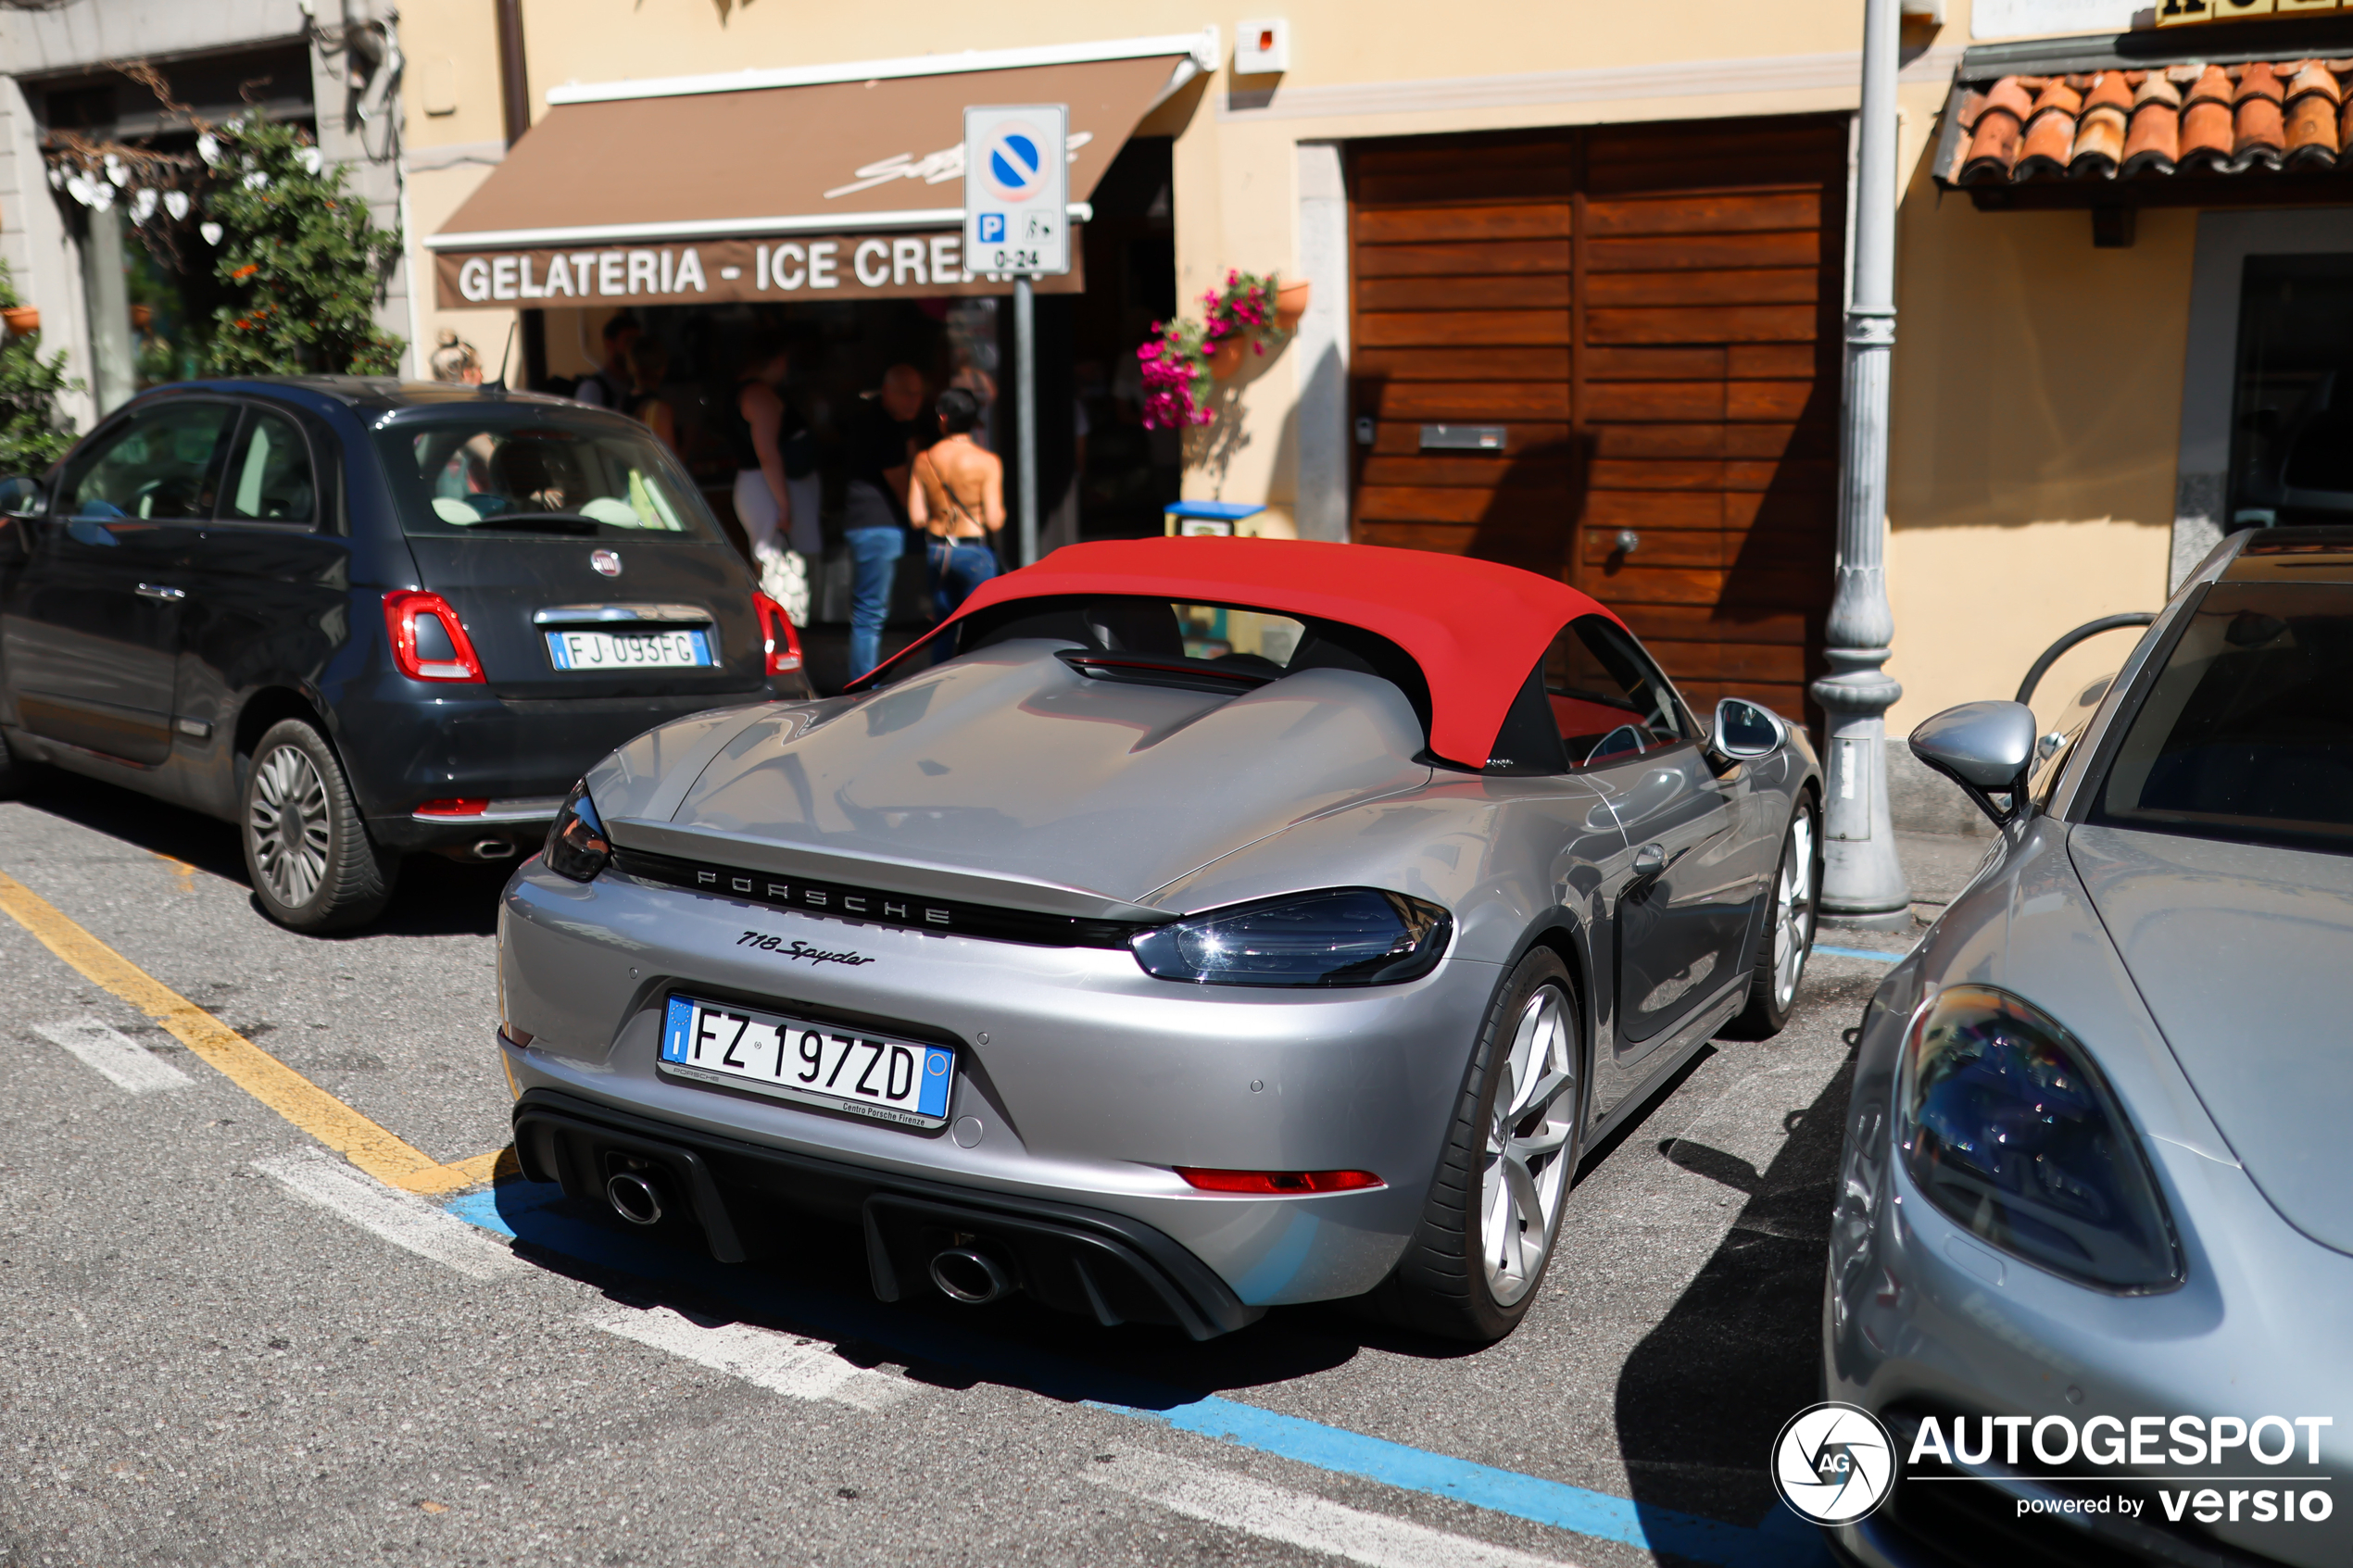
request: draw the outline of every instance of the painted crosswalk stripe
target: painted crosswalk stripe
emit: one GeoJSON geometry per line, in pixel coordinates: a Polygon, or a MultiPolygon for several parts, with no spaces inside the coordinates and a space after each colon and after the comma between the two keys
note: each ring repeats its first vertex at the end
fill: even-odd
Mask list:
{"type": "Polygon", "coordinates": [[[255,1168],[275,1179],[300,1198],[329,1210],[397,1246],[479,1280],[531,1273],[510,1251],[431,1201],[396,1189],[316,1149],[299,1153],[256,1161],[255,1168]]]}
{"type": "Polygon", "coordinates": [[[1201,1521],[1378,1568],[1567,1568],[1564,1559],[1539,1556],[1403,1520],[1353,1509],[1310,1495],[1252,1480],[1221,1468],[1149,1451],[1119,1450],[1110,1463],[1090,1465],[1086,1473],[1092,1481],[1201,1521]]]}
{"type": "Polygon", "coordinates": [[[701,1324],[666,1307],[644,1310],[618,1309],[590,1314],[586,1321],[602,1331],[654,1348],[791,1398],[832,1400],[877,1412],[913,1393],[914,1386],[901,1379],[864,1369],[842,1359],[829,1344],[742,1323],[701,1324]]]}
{"type": "Polygon", "coordinates": [[[83,1017],[34,1027],[36,1033],[57,1044],[130,1094],[144,1094],[185,1086],[193,1081],[187,1075],[96,1017],[83,1017]]]}

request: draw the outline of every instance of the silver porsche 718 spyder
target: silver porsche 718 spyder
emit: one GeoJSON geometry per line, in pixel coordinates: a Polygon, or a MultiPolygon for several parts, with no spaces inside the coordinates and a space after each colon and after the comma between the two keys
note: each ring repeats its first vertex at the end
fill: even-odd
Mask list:
{"type": "Polygon", "coordinates": [[[1615,615],[1562,583],[1498,565],[1396,549],[1262,540],[1172,539],[1077,546],[983,586],[948,622],[843,696],[716,711],[651,730],[593,769],[504,895],[499,921],[500,1037],[523,1171],[731,1261],[777,1251],[796,1213],[860,1223],[877,1295],[935,1289],[973,1303],[1017,1292],[1101,1322],[1172,1324],[1201,1339],[1247,1324],[1271,1305],[1366,1297],[1396,1323],[1479,1342],[1509,1333],[1540,1286],[1579,1157],[1737,1013],[1759,1035],[1784,1021],[1810,944],[1820,855],[1818,764],[1807,739],[1759,705],[1727,699],[1705,728],[1615,615]]]}
{"type": "Polygon", "coordinates": [[[1876,1568],[2161,1562],[2200,1568],[2353,1562],[2353,1370],[2346,1320],[2353,1294],[2353,529],[2259,528],[2227,540],[2185,583],[2114,678],[2093,683],[2045,735],[2021,702],[1978,702],[1936,716],[1911,735],[1915,754],[1960,783],[2002,827],[1983,868],[1874,997],[1860,1033],[1828,1274],[1824,1360],[1830,1398],[1866,1408],[1888,1427],[1902,1474],[1875,1512],[1833,1531],[1847,1558],[1876,1568]]]}

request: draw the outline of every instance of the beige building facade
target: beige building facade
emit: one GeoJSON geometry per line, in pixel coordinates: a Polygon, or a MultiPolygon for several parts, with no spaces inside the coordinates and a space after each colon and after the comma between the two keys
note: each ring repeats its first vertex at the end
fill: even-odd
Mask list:
{"type": "MultiPolygon", "coordinates": [[[[1475,551],[1558,572],[1622,609],[1696,696],[1751,689],[1796,712],[1815,673],[1831,581],[1843,270],[1862,6],[1850,0],[1761,7],[1730,0],[1634,7],[1602,0],[1472,8],[1436,26],[1426,9],[1303,0],[1254,19],[1166,3],[809,8],[772,0],[521,0],[531,134],[550,136],[584,101],[724,92],[729,72],[779,84],[773,132],[650,149],[681,182],[765,179],[798,159],[835,164],[825,122],[790,112],[790,94],[875,69],[878,91],[913,69],[936,85],[1026,58],[1085,59],[1133,40],[1180,41],[1193,66],[1115,134],[1165,144],[1165,188],[1115,267],[1089,248],[1088,297],[1149,266],[1153,245],[1186,311],[1232,268],[1310,282],[1313,300],[1295,337],[1216,390],[1217,422],[1182,440],[1184,495],[1264,505],[1267,532],[1475,551]],[[1237,44],[1273,45],[1279,70],[1239,71],[1237,44]],[[1489,451],[1445,445],[1468,428],[1493,433],[1489,451]]],[[[2353,19],[2297,18],[2248,45],[2253,21],[2173,33],[2113,0],[1920,0],[1904,33],[1898,320],[1889,554],[1899,733],[1944,705],[2007,693],[2050,639],[2094,616],[2152,608],[2224,527],[2232,407],[2238,261],[2271,242],[2318,255],[2335,243],[2325,185],[2259,163],[2074,184],[1969,162],[1984,98],[2004,79],[2030,83],[2020,136],[2051,118],[2045,85],[2124,72],[2180,76],[2200,48],[2238,60],[2275,37],[2279,59],[2322,52],[2353,19]],[[2082,192],[2127,193],[2120,224],[2082,192]]],[[[485,0],[409,0],[404,8],[407,208],[421,336],[458,331],[497,366],[526,307],[434,287],[437,236],[491,191],[507,161],[494,6],[485,0]]],[[[593,365],[609,302],[559,298],[540,305],[538,375],[577,376],[593,365]]],[[[2053,708],[2120,652],[2113,638],[2069,656],[2037,699],[2053,708]]],[[[959,184],[925,185],[923,207],[956,207],[959,184]]],[[[2095,133],[2079,103],[2070,146],[2095,133]]]]}

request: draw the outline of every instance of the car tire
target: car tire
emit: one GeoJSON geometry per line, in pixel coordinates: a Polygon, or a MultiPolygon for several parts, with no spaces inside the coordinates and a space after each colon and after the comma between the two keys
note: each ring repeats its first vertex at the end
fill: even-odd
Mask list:
{"type": "Polygon", "coordinates": [[[388,902],[397,879],[399,857],[372,843],[333,748],[315,727],[301,720],[287,720],[271,726],[256,745],[244,789],[239,820],[246,866],[255,894],[271,919],[294,930],[313,934],[348,928],[371,920],[388,902]]]}
{"type": "Polygon", "coordinates": [[[1822,863],[1818,816],[1810,797],[1802,796],[1782,837],[1780,857],[1767,897],[1767,911],[1754,960],[1748,1001],[1727,1032],[1745,1039],[1764,1039],[1780,1033],[1789,1019],[1816,931],[1822,863]]]}
{"type": "Polygon", "coordinates": [[[1400,1263],[1366,1302],[1391,1323],[1445,1338],[1484,1344],[1502,1339],[1516,1328],[1535,1300],[1556,1243],[1565,1202],[1582,1149],[1587,1064],[1575,985],[1557,953],[1539,947],[1516,964],[1482,1022],[1422,1219],[1400,1263]],[[1496,1102],[1507,1093],[1520,1110],[1509,1124],[1497,1123],[1496,1102]],[[1531,1255],[1529,1237],[1541,1237],[1531,1255]]]}

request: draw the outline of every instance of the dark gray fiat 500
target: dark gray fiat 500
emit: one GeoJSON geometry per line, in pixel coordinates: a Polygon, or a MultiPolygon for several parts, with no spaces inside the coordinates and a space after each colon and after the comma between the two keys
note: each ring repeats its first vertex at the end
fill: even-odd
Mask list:
{"type": "Polygon", "coordinates": [[[9,512],[0,520],[0,794],[41,763],[107,780],[239,823],[254,889],[271,916],[296,929],[321,931],[367,922],[384,905],[407,852],[504,859],[536,844],[573,781],[611,749],[647,728],[707,709],[809,695],[786,615],[762,596],[676,459],[636,421],[551,396],[346,377],[186,383],[140,397],[103,422],[44,477],[7,480],[9,512]]]}

